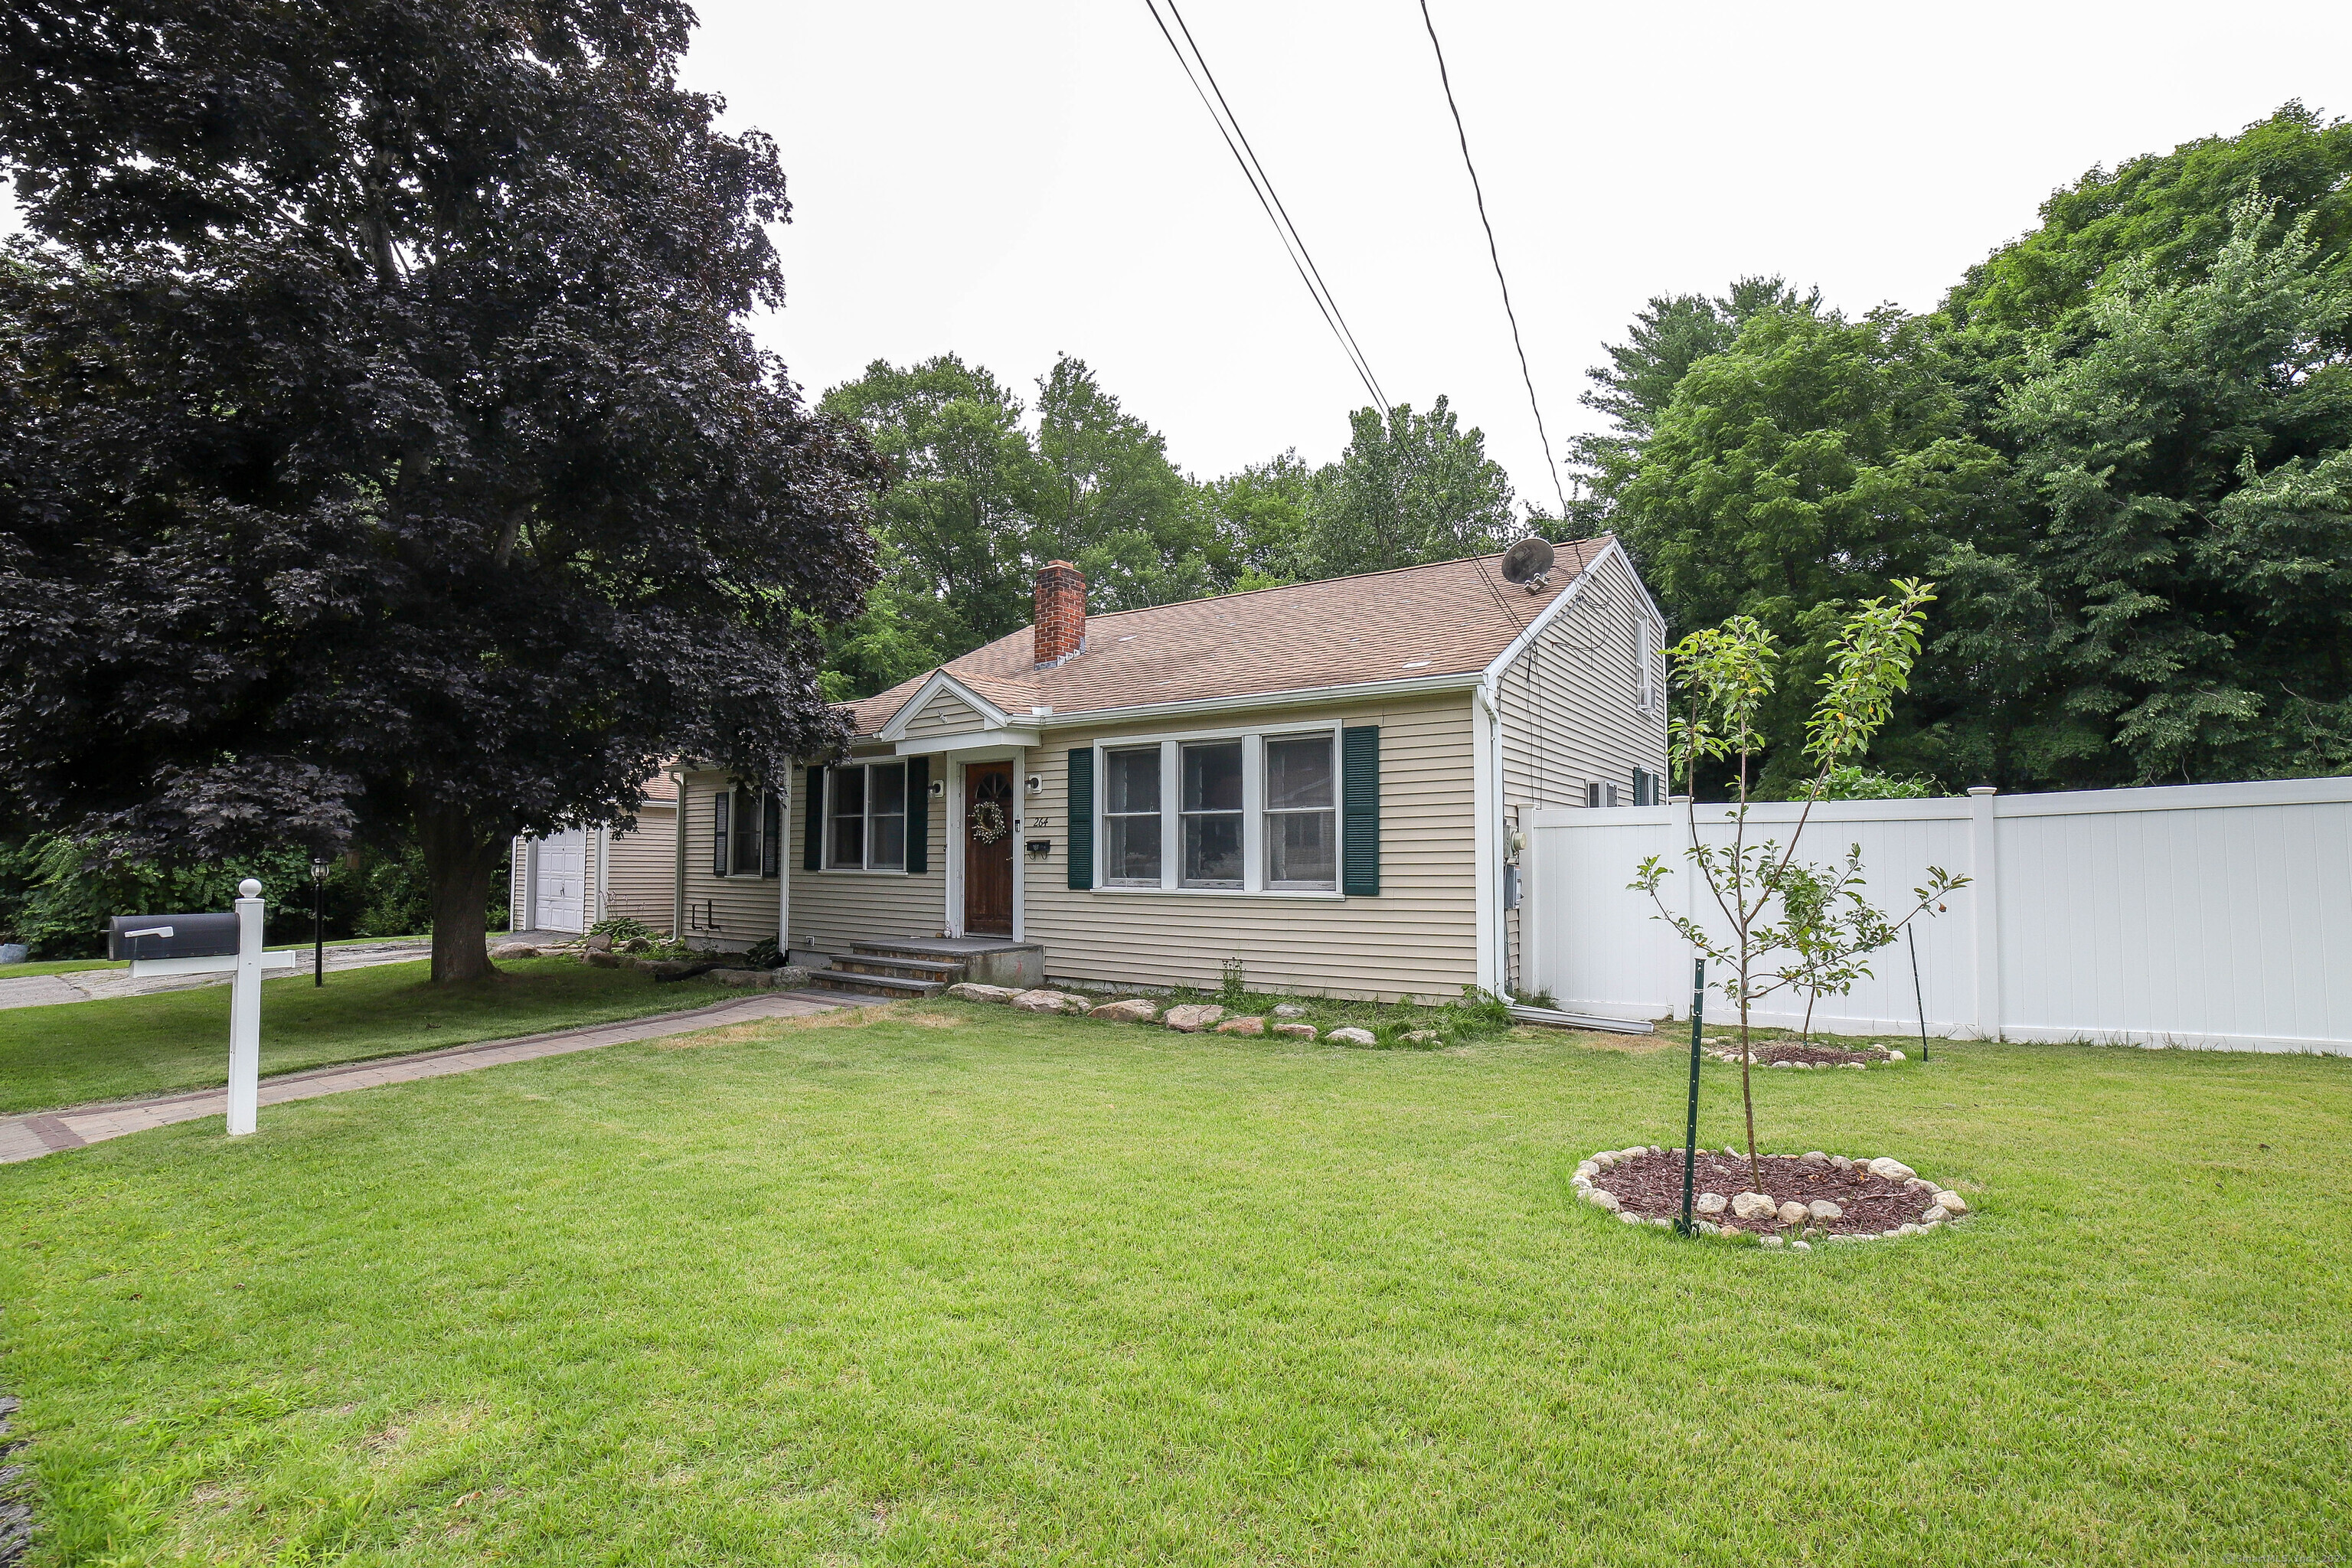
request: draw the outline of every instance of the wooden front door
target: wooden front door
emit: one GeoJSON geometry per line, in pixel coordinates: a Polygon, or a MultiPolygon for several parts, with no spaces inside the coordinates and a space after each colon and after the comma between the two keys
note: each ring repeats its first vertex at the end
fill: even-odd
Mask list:
{"type": "Polygon", "coordinates": [[[964,845],[964,931],[969,935],[1013,935],[1013,881],[1015,801],[1011,762],[970,764],[965,773],[964,845]]]}

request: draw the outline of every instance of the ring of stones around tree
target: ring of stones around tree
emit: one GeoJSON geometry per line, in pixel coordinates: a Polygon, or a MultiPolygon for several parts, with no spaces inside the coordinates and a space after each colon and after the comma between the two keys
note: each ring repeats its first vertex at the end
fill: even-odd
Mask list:
{"type": "MultiPolygon", "coordinates": [[[[1804,1069],[1885,1066],[1906,1060],[1904,1051],[1882,1047],[1851,1049],[1797,1041],[1755,1042],[1748,1058],[1754,1065],[1766,1068],[1804,1069]]],[[[1703,1041],[1702,1054],[1716,1061],[1738,1067],[1742,1059],[1737,1042],[1727,1038],[1703,1041]]]]}
{"type": "MultiPolygon", "coordinates": [[[[1693,1164],[1693,1228],[1704,1236],[1809,1252],[1816,1243],[1869,1241],[1927,1234],[1962,1220],[1970,1207],[1958,1192],[1919,1176],[1911,1167],[1891,1157],[1859,1159],[1823,1152],[1758,1156],[1761,1190],[1753,1185],[1747,1157],[1729,1148],[1698,1151],[1693,1164]]],[[[1571,1183],[1579,1197],[1629,1225],[1672,1230],[1680,1214],[1684,1160],[1681,1149],[1638,1147],[1601,1151],[1579,1164],[1571,1183]]]]}
{"type": "MultiPolygon", "coordinates": [[[[1104,1021],[1157,1025],[1183,1033],[1211,1032],[1246,1037],[1277,1037],[1360,1047],[1373,1047],[1380,1042],[1372,1031],[1349,1026],[1322,1029],[1305,1020],[1306,1007],[1289,1004],[1278,1005],[1265,1016],[1228,1016],[1226,1008],[1215,1004],[1168,1005],[1150,996],[1135,996],[1105,1002],[1097,997],[1044,988],[1025,990],[964,982],[947,988],[946,994],[956,999],[1005,1005],[1024,1012],[1090,1016],[1104,1021]]],[[[1423,1029],[1399,1037],[1407,1045],[1433,1046],[1443,1041],[1438,1031],[1423,1029]]]]}

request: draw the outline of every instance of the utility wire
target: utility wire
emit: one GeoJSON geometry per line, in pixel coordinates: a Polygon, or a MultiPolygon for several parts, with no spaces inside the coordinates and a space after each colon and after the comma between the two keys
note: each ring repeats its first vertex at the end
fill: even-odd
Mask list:
{"type": "Polygon", "coordinates": [[[1547,462],[1559,501],[1563,521],[1568,516],[1568,503],[1542,417],[1494,233],[1484,204],[1483,190],[1468,146],[1464,123],[1453,93],[1443,51],[1429,10],[1428,0],[1420,0],[1420,7],[1435,58],[1448,106],[1457,131],[1457,137],[1471,183],[1519,362],[1547,462]]]}
{"type": "Polygon", "coordinates": [[[1307,249],[1255,155],[1173,0],[1144,0],[1148,10],[1186,73],[1277,233],[1302,279],[1385,421],[1391,407],[1307,249]],[[1185,37],[1181,46],[1158,8],[1163,2],[1185,37]]]}
{"type": "Polygon", "coordinates": [[[1165,0],[1169,9],[1208,83],[1258,178],[1290,238],[1297,240],[1299,252],[1323,299],[1330,301],[1330,311],[1355,362],[1361,367],[1377,397],[1384,420],[1390,412],[1390,405],[1370,368],[1368,357],[1363,353],[1328,288],[1297,231],[1231,107],[1174,0],[1165,0]]]}

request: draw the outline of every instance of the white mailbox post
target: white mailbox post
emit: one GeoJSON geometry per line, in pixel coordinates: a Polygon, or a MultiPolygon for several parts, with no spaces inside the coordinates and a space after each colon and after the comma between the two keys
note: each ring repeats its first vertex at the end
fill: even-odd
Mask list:
{"type": "MultiPolygon", "coordinates": [[[[237,938],[236,952],[219,955],[131,959],[130,973],[135,979],[200,973],[233,973],[226,1131],[233,1137],[255,1132],[257,1120],[261,983],[267,972],[296,969],[299,956],[291,952],[265,952],[262,946],[265,907],[259,881],[248,878],[239,883],[236,910],[237,938]]],[[[166,922],[122,929],[118,934],[126,939],[173,937],[173,928],[166,922]]],[[[172,917],[151,917],[167,922],[172,917]]]]}

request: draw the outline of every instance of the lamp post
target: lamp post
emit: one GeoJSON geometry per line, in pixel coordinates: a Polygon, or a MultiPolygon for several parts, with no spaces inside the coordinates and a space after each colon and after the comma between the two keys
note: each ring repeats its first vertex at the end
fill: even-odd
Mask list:
{"type": "Polygon", "coordinates": [[[323,987],[323,893],[329,868],[328,861],[321,858],[314,858],[310,864],[313,885],[314,945],[314,986],[323,987]]]}

